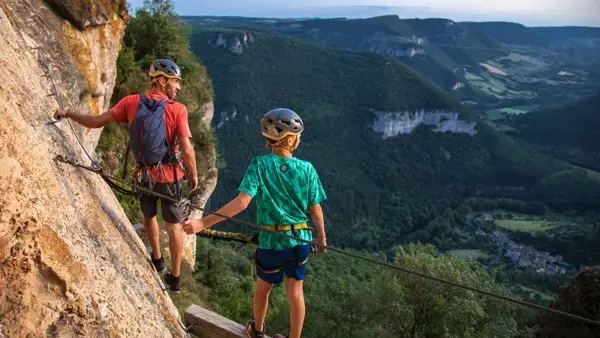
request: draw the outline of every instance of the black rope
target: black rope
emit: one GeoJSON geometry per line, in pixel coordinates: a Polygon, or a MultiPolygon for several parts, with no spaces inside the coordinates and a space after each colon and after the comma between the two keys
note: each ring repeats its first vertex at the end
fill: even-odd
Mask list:
{"type": "MultiPolygon", "coordinates": [[[[484,295],[489,297],[498,299],[516,304],[559,315],[600,327],[600,321],[594,320],[562,311],[543,306],[537,304],[516,299],[479,289],[441,278],[421,272],[405,268],[391,263],[380,261],[333,247],[323,245],[285,234],[274,230],[266,229],[253,223],[244,220],[238,219],[207,210],[194,205],[189,206],[201,211],[221,217],[228,220],[243,224],[258,230],[272,232],[279,236],[292,239],[319,247],[371,263],[379,265],[395,270],[419,276],[431,280],[484,295]]],[[[58,156],[54,159],[89,171],[92,171],[115,181],[132,186],[136,189],[172,202],[179,203],[176,199],[155,192],[151,190],[126,181],[115,178],[105,174],[88,166],[82,165],[73,161],[64,159],[62,156],[58,156]]]]}

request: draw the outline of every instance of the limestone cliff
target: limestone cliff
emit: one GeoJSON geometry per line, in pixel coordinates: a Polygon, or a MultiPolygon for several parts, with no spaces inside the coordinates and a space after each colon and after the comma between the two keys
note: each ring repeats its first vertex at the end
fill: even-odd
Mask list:
{"type": "MultiPolygon", "coordinates": [[[[0,64],[4,70],[0,87],[0,253],[0,337],[184,337],[177,312],[147,258],[144,247],[108,186],[96,175],[51,160],[56,153],[76,158],[89,165],[66,122],[52,125],[45,124],[57,106],[57,98],[50,95],[52,87],[41,60],[41,55],[51,62],[50,70],[63,105],[93,114],[107,110],[115,79],[115,62],[128,16],[123,1],[3,0],[0,5],[0,64]]],[[[90,131],[75,127],[89,152],[95,147],[100,131],[90,131]]]]}
{"type": "Polygon", "coordinates": [[[431,126],[433,132],[441,132],[462,133],[472,135],[477,134],[476,126],[478,122],[461,120],[459,112],[449,111],[438,111],[420,110],[413,112],[404,111],[396,112],[385,112],[372,110],[375,117],[373,124],[373,130],[382,133],[384,138],[394,137],[403,134],[411,134],[419,125],[431,126]]]}

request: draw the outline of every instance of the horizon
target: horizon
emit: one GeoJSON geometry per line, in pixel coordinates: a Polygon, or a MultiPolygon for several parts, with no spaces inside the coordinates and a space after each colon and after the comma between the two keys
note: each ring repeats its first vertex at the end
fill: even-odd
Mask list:
{"type": "MultiPolygon", "coordinates": [[[[600,27],[600,0],[573,0],[569,3],[558,0],[461,0],[460,4],[449,3],[444,0],[424,0],[416,7],[406,0],[381,0],[377,3],[372,0],[359,0],[352,2],[348,0],[328,0],[326,4],[315,0],[305,0],[303,6],[284,4],[276,0],[245,0],[241,6],[239,0],[222,0],[217,3],[201,0],[172,0],[177,14],[181,16],[248,17],[254,18],[289,19],[346,18],[350,19],[367,18],[390,15],[396,15],[401,19],[417,18],[422,19],[440,18],[460,22],[514,22],[530,27],[548,26],[553,27],[567,26],[588,27],[600,27]]],[[[132,14],[142,5],[143,0],[128,1],[132,14]]]]}

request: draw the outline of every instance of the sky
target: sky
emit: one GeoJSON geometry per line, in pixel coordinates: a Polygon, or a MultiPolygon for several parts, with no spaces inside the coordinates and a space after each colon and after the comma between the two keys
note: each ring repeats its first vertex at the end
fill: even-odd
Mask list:
{"type": "MultiPolygon", "coordinates": [[[[172,0],[178,13],[182,15],[207,15],[224,16],[222,15],[273,17],[366,17],[391,14],[396,14],[402,18],[414,18],[441,17],[457,21],[505,21],[518,22],[528,26],[552,26],[571,25],[600,27],[600,0],[409,0],[305,0],[294,2],[283,0],[172,0]],[[366,6],[385,6],[384,8],[366,6]]],[[[130,0],[129,2],[134,9],[141,4],[143,0],[130,0]]]]}

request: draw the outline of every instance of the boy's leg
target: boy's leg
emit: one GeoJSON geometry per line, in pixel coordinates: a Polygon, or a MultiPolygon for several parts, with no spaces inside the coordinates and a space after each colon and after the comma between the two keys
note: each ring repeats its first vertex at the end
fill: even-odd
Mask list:
{"type": "MultiPolygon", "coordinates": [[[[256,282],[255,291],[253,297],[253,311],[254,329],[258,332],[264,331],[265,327],[265,319],[268,308],[268,300],[273,285],[282,283],[283,279],[283,266],[289,253],[285,250],[263,249],[259,248],[256,253],[256,282]]],[[[252,319],[247,326],[247,330],[251,331],[248,325],[252,323],[252,319]]]]}
{"type": "Polygon", "coordinates": [[[290,325],[291,325],[289,337],[292,338],[300,338],[301,336],[305,314],[305,305],[303,291],[303,281],[292,278],[286,278],[286,291],[288,299],[290,303],[290,325]]]}
{"type": "Polygon", "coordinates": [[[267,282],[257,277],[256,282],[255,291],[253,297],[253,310],[255,325],[255,329],[258,331],[263,331],[264,327],[264,323],[268,308],[268,302],[270,293],[272,289],[273,284],[267,282]]]}
{"type": "Polygon", "coordinates": [[[285,273],[287,277],[286,282],[286,291],[290,306],[290,329],[289,338],[300,338],[302,332],[305,315],[305,304],[303,290],[303,285],[306,269],[306,265],[310,252],[310,245],[298,245],[290,251],[291,258],[287,262],[285,268],[285,273]]]}

